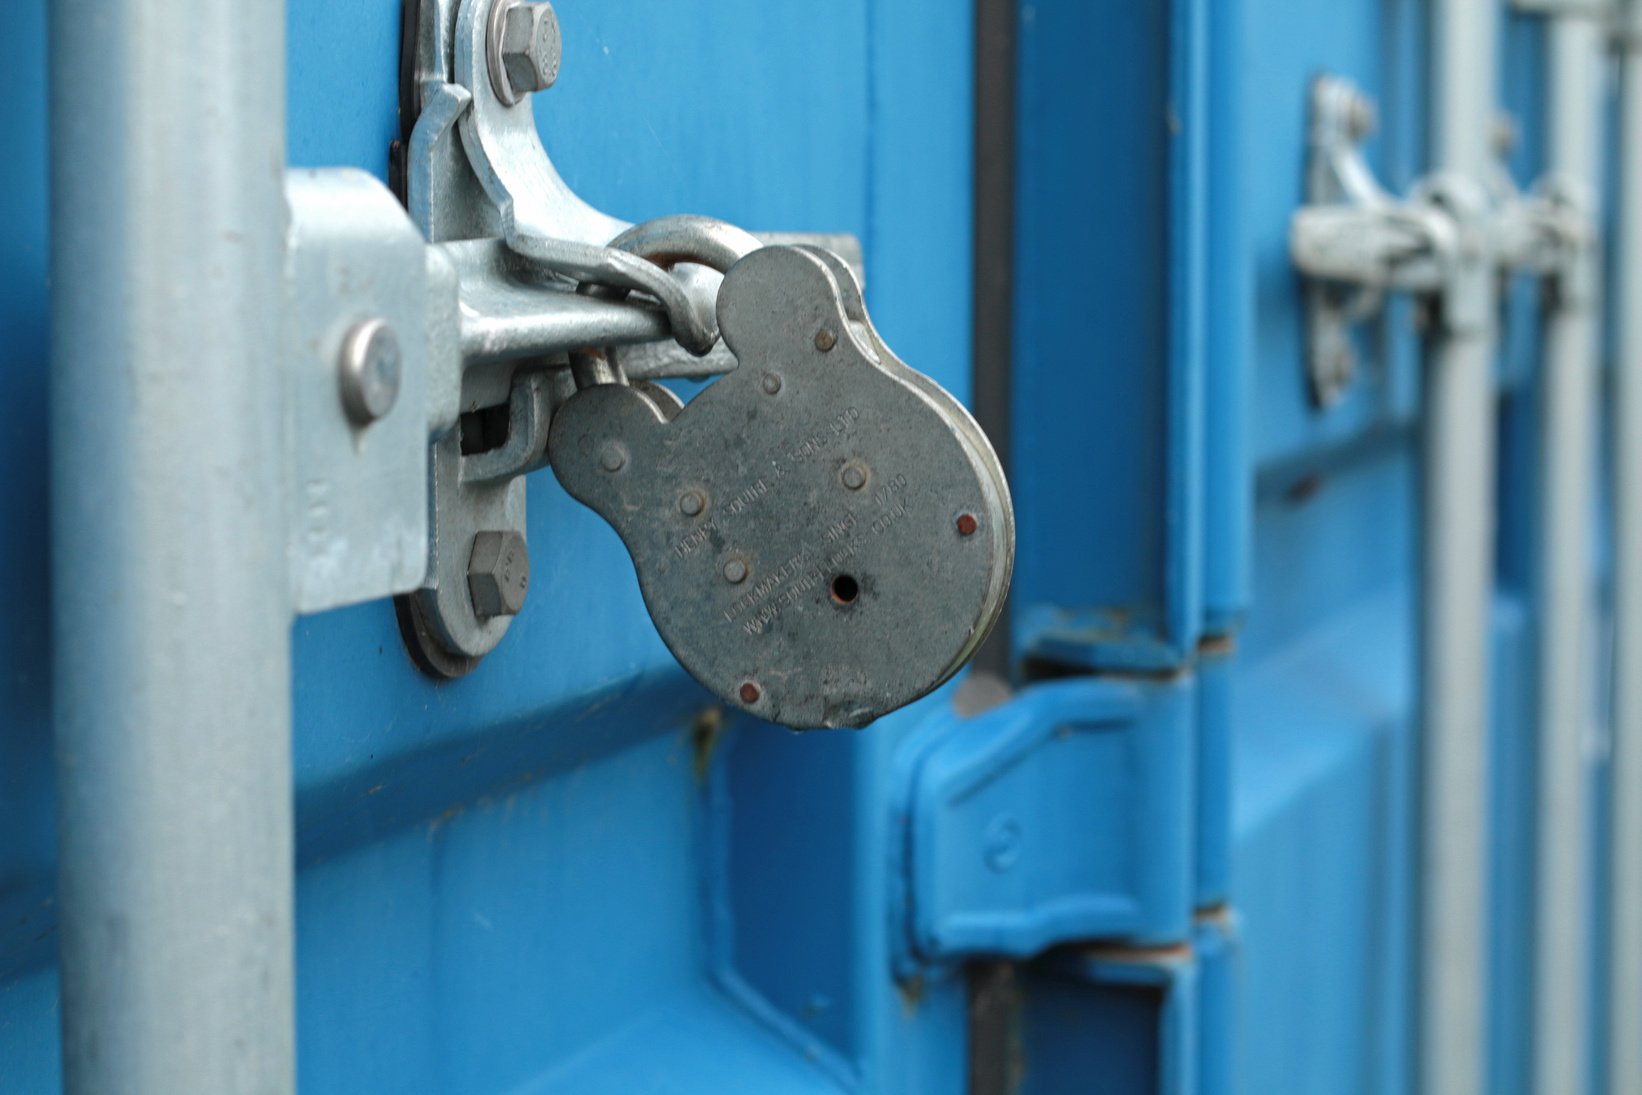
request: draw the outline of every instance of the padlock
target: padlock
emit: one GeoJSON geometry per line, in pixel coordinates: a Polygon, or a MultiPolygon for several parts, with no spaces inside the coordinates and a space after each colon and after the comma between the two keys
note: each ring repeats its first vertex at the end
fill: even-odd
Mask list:
{"type": "Polygon", "coordinates": [[[659,634],[686,670],[720,698],[765,720],[797,728],[859,727],[932,691],[966,664],[1001,613],[1012,569],[1015,530],[1008,489],[991,445],[962,406],[939,386],[894,358],[870,324],[853,274],[838,257],[812,248],[774,246],[755,250],[731,266],[717,297],[719,328],[738,365],[683,406],[635,386],[607,382],[582,388],[556,412],[549,439],[550,462],[565,490],[607,519],[625,543],[659,634]]]}

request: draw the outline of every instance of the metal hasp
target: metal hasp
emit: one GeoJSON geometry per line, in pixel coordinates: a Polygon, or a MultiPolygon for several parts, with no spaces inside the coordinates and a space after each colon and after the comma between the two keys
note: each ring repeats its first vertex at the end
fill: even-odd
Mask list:
{"type": "Polygon", "coordinates": [[[1386,294],[1395,290],[1435,296],[1448,285],[1462,246],[1460,226],[1432,190],[1405,201],[1392,195],[1379,184],[1364,157],[1362,143],[1377,125],[1375,105],[1346,80],[1324,75],[1311,88],[1311,117],[1305,203],[1295,212],[1290,229],[1290,251],[1295,266],[1305,278],[1306,361],[1312,397],[1319,406],[1329,407],[1339,399],[1357,372],[1357,354],[1352,335],[1353,327],[1380,314],[1386,294]]]}
{"type": "Polygon", "coordinates": [[[424,6],[414,57],[417,120],[407,148],[407,203],[451,275],[460,307],[456,414],[432,414],[430,564],[422,588],[401,601],[401,621],[416,663],[438,675],[460,676],[500,642],[528,586],[496,575],[499,544],[524,561],[524,475],[550,460],[568,490],[615,525],[631,550],[652,617],[680,662],[727,703],[792,727],[859,726],[930,691],[970,659],[1001,610],[1013,559],[1013,515],[997,457],[961,404],[893,356],[870,326],[852,265],[812,241],[760,248],[759,238],[702,217],[669,217],[632,228],[585,205],[560,179],[538,137],[528,93],[557,75],[557,26],[547,5],[501,0],[436,0],[424,6]],[[650,378],[729,374],[686,406],[650,378]]]}
{"type": "Polygon", "coordinates": [[[508,0],[429,0],[415,32],[406,203],[431,247],[430,282],[451,285],[458,302],[455,404],[432,407],[430,548],[423,587],[400,601],[401,626],[416,662],[434,675],[460,676],[497,645],[524,602],[525,473],[551,462],[563,483],[623,534],[660,633],[686,668],[728,703],[769,720],[800,727],[859,726],[930,691],[967,662],[1001,611],[1013,558],[1013,518],[1006,484],[991,446],[959,403],[892,355],[867,320],[857,272],[858,245],[837,237],[757,237],[707,218],[667,217],[632,228],[585,205],[558,176],[539,138],[528,92],[550,84],[559,67],[557,25],[548,6],[508,0]],[[686,406],[653,379],[727,374],[686,406]],[[498,544],[522,564],[497,574],[498,544]]]}
{"type": "Polygon", "coordinates": [[[1001,610],[1012,564],[1014,531],[1008,492],[995,455],[959,403],[893,357],[872,331],[849,267],[827,252],[794,246],[759,249],[732,265],[718,296],[718,323],[740,366],[682,407],[624,383],[598,383],[582,389],[558,410],[548,448],[553,469],[567,490],[615,526],[631,554],[647,604],[664,641],[692,675],[725,700],[767,720],[795,727],[859,727],[922,696],[952,676],[975,652],[1001,610]]]}

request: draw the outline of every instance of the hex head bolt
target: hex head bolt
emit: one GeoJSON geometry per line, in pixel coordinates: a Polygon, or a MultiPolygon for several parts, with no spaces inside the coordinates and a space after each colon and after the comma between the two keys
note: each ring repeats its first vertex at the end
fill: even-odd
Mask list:
{"type": "Polygon", "coordinates": [[[528,549],[523,535],[516,531],[480,531],[474,538],[468,571],[468,586],[476,617],[482,620],[516,615],[521,611],[528,591],[529,573],[528,549]]]}
{"type": "Polygon", "coordinates": [[[498,99],[507,107],[515,104],[531,93],[549,88],[557,81],[562,54],[562,42],[559,24],[551,4],[544,1],[494,0],[489,27],[488,57],[492,87],[498,99]]]}

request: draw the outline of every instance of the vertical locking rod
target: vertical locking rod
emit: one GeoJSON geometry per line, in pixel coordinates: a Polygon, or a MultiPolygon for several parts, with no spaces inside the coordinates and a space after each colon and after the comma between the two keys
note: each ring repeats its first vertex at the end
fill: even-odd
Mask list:
{"type": "Polygon", "coordinates": [[[294,1087],[289,604],[283,516],[281,345],[285,67],[284,5],[278,0],[55,0],[50,11],[52,274],[52,533],[63,1058],[66,1091],[158,1095],[291,1092],[294,1087]]]}
{"type": "MultiPolygon", "coordinates": [[[[1589,932],[1586,741],[1592,710],[1594,676],[1586,650],[1591,623],[1590,536],[1596,415],[1597,337],[1596,252],[1586,239],[1569,249],[1557,276],[1546,320],[1541,386],[1535,585],[1537,721],[1531,1061],[1534,1093],[1549,1095],[1585,1091],[1587,966],[1586,942],[1589,932]]],[[[1588,15],[1553,16],[1549,24],[1548,159],[1551,187],[1587,216],[1592,209],[1600,169],[1598,136],[1602,115],[1599,57],[1602,29],[1588,15]]]]}
{"type": "MultiPolygon", "coordinates": [[[[1484,1018],[1489,609],[1493,583],[1492,547],[1495,428],[1492,377],[1496,334],[1491,297],[1494,278],[1483,210],[1456,209],[1465,238],[1459,272],[1447,288],[1425,371],[1422,435],[1419,654],[1419,796],[1417,954],[1417,1075],[1423,1095],[1479,1095],[1484,1089],[1484,1018]]],[[[1431,158],[1439,174],[1473,182],[1487,177],[1496,88],[1496,0],[1437,0],[1432,9],[1434,106],[1431,158]]]]}
{"type": "Polygon", "coordinates": [[[1618,220],[1619,238],[1616,250],[1617,362],[1613,431],[1615,440],[1614,507],[1615,533],[1615,678],[1611,864],[1611,944],[1607,1090],[1613,1095],[1629,1095],[1642,1090],[1642,892],[1642,0],[1632,0],[1627,6],[1620,88],[1618,220]]]}

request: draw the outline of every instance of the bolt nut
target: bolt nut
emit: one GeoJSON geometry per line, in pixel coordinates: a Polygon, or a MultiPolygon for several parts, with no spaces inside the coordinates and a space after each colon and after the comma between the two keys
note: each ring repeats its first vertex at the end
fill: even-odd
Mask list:
{"type": "Polygon", "coordinates": [[[524,536],[515,530],[503,531],[480,531],[474,538],[468,571],[469,590],[476,616],[482,620],[498,617],[517,615],[522,609],[528,589],[529,577],[528,549],[524,536]]]}
{"type": "Polygon", "coordinates": [[[342,401],[347,414],[357,425],[367,425],[387,415],[397,400],[402,380],[403,356],[399,341],[393,329],[382,318],[372,318],[356,324],[344,335],[339,362],[339,378],[342,401]]]}
{"type": "Polygon", "coordinates": [[[551,4],[542,1],[495,0],[491,24],[491,72],[493,89],[504,105],[512,105],[531,93],[549,88],[557,81],[562,53],[562,42],[559,24],[551,4]]]}

